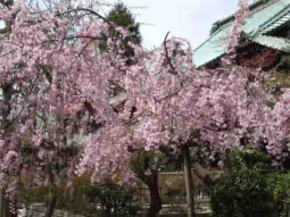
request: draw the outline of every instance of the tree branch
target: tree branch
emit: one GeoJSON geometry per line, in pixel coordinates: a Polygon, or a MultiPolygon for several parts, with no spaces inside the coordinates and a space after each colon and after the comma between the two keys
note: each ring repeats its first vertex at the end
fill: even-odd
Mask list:
{"type": "Polygon", "coordinates": [[[163,45],[164,43],[165,55],[166,59],[172,71],[172,74],[177,74],[177,73],[171,61],[171,57],[170,59],[169,54],[167,46],[167,39],[170,33],[171,32],[167,32],[167,33],[164,40],[163,45]]]}
{"type": "Polygon", "coordinates": [[[160,102],[164,100],[168,99],[176,95],[181,91],[183,87],[183,83],[181,81],[180,83],[180,88],[172,93],[160,99],[158,99],[154,98],[154,99],[156,102],[160,102]]]}

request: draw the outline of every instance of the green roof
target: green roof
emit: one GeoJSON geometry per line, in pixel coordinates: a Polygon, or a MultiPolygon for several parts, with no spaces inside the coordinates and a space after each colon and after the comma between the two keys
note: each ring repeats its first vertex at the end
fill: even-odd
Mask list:
{"type": "MultiPolygon", "coordinates": [[[[265,34],[290,21],[290,0],[261,0],[256,3],[250,6],[251,14],[246,20],[244,25],[242,27],[242,31],[248,39],[260,44],[276,49],[281,50],[286,52],[290,52],[290,45],[287,39],[281,38],[265,36],[265,34]]],[[[225,49],[227,45],[227,40],[229,36],[234,18],[235,17],[231,16],[223,20],[219,21],[214,24],[215,30],[211,35],[205,42],[195,49],[193,56],[194,63],[198,67],[202,66],[220,57],[225,53],[225,49]]]]}

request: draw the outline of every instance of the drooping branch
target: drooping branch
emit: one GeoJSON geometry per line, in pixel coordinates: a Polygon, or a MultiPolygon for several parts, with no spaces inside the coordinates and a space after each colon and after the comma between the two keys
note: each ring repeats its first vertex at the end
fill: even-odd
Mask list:
{"type": "Polygon", "coordinates": [[[163,41],[165,51],[165,55],[167,62],[169,65],[172,71],[171,73],[173,74],[177,74],[177,73],[171,61],[171,57],[170,59],[167,45],[167,39],[170,33],[171,32],[167,32],[166,37],[165,35],[164,43],[163,41]]]}

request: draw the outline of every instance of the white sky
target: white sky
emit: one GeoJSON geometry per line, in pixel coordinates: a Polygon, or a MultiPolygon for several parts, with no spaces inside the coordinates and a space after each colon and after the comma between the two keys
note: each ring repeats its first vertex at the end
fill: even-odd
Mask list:
{"type": "MultiPolygon", "coordinates": [[[[170,31],[171,35],[184,38],[190,41],[193,48],[197,46],[207,38],[211,27],[214,22],[227,16],[234,13],[237,8],[237,4],[238,0],[122,0],[129,7],[134,14],[137,14],[136,20],[141,23],[141,31],[143,38],[143,45],[149,49],[162,43],[167,32],[170,31]],[[143,9],[137,8],[134,7],[147,7],[143,9]]],[[[111,2],[115,2],[117,0],[110,0],[111,2]]]]}

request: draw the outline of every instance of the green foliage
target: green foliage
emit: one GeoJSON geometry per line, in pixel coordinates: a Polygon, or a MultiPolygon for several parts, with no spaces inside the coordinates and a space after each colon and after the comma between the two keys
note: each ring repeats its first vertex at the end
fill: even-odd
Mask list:
{"type": "Polygon", "coordinates": [[[249,169],[265,173],[267,173],[273,170],[272,166],[271,165],[272,161],[271,156],[264,153],[257,149],[252,147],[253,146],[247,146],[245,150],[241,151],[231,151],[228,155],[227,157],[230,165],[230,169],[233,171],[239,171],[245,169],[249,169]]]}
{"type": "Polygon", "coordinates": [[[138,208],[137,203],[133,196],[133,192],[130,191],[113,183],[107,183],[105,184],[95,184],[93,188],[89,193],[90,197],[94,203],[98,203],[101,205],[101,209],[104,216],[109,217],[132,217],[136,216],[138,208]]]}
{"type": "Polygon", "coordinates": [[[71,191],[67,189],[65,184],[55,186],[49,185],[42,187],[21,191],[20,196],[21,201],[28,207],[34,203],[46,203],[56,196],[57,200],[57,209],[65,210],[71,213],[79,214],[88,217],[131,217],[135,216],[139,208],[135,199],[132,191],[113,183],[99,184],[101,183],[91,183],[87,176],[74,179],[74,186],[71,191]]]}
{"type": "Polygon", "coordinates": [[[1,4],[7,7],[11,7],[14,3],[14,0],[0,0],[0,4],[1,4]]]}
{"type": "Polygon", "coordinates": [[[272,166],[272,157],[264,153],[259,150],[249,146],[244,151],[233,151],[228,154],[228,160],[230,167],[230,172],[223,175],[219,178],[212,189],[212,206],[214,214],[218,217],[221,216],[225,217],[230,216],[238,217],[242,216],[265,216],[288,217],[290,213],[290,173],[283,172],[272,166]]]}
{"type": "Polygon", "coordinates": [[[278,64],[276,66],[271,72],[270,70],[270,77],[265,82],[265,86],[273,92],[276,97],[280,97],[284,88],[289,88],[290,86],[290,76],[289,72],[290,60],[290,55],[286,54],[283,54],[280,59],[278,64]]]}
{"type": "Polygon", "coordinates": [[[276,216],[275,200],[272,189],[269,187],[268,176],[272,173],[273,169],[271,165],[271,157],[254,148],[249,147],[242,151],[233,151],[228,154],[227,158],[230,169],[229,173],[225,173],[218,178],[211,189],[211,204],[213,212],[213,217],[269,217],[276,216]]]}
{"type": "Polygon", "coordinates": [[[136,23],[133,15],[129,10],[125,4],[121,2],[118,2],[109,13],[107,17],[108,20],[118,26],[126,28],[129,32],[129,35],[126,40],[127,40],[136,44],[140,44],[142,39],[141,38],[140,32],[139,29],[139,23],[136,23]]]}
{"type": "Polygon", "coordinates": [[[290,174],[289,172],[287,173],[278,173],[269,175],[268,180],[268,186],[269,188],[273,193],[274,198],[276,207],[278,214],[277,216],[282,217],[288,217],[290,212],[290,174]]]}
{"type": "Polygon", "coordinates": [[[87,178],[82,177],[76,180],[74,184],[74,188],[71,195],[67,190],[64,183],[56,185],[47,185],[30,189],[24,189],[20,191],[19,200],[28,208],[35,203],[42,203],[46,205],[50,201],[52,200],[54,196],[57,198],[56,208],[59,209],[68,211],[72,213],[80,214],[86,216],[96,216],[97,211],[96,207],[91,205],[88,194],[92,191],[93,187],[87,178]]]}
{"type": "Polygon", "coordinates": [[[159,171],[163,166],[164,159],[166,158],[165,154],[159,151],[154,151],[156,152],[139,152],[135,154],[132,160],[130,165],[132,170],[137,176],[143,180],[145,179],[146,173],[150,171],[151,170],[159,171]]]}
{"type": "Polygon", "coordinates": [[[213,217],[271,217],[275,216],[274,199],[272,193],[267,186],[267,182],[264,176],[258,172],[253,170],[241,170],[222,175],[217,181],[212,189],[211,196],[211,204],[213,212],[213,217]]]}
{"type": "Polygon", "coordinates": [[[270,187],[273,191],[275,200],[282,200],[283,202],[290,203],[290,173],[281,173],[283,174],[278,173],[276,174],[272,174],[269,178],[269,185],[270,187]]]}
{"type": "Polygon", "coordinates": [[[52,198],[52,195],[57,193],[59,190],[59,189],[50,185],[48,185],[43,187],[28,189],[23,189],[23,190],[19,192],[19,197],[22,203],[24,203],[27,207],[32,204],[36,202],[45,202],[52,198]]]}
{"type": "MultiPolygon", "coordinates": [[[[133,14],[129,10],[126,5],[121,2],[118,2],[107,15],[106,19],[113,24],[119,27],[122,27],[128,31],[128,35],[124,38],[122,45],[119,46],[118,49],[122,56],[127,58],[126,63],[127,65],[131,65],[135,62],[134,58],[135,54],[134,50],[130,44],[131,43],[139,45],[141,44],[142,38],[139,29],[139,23],[135,21],[133,14]]],[[[100,52],[106,52],[107,50],[107,40],[108,38],[112,38],[114,39],[116,35],[116,32],[114,28],[109,29],[109,35],[103,34],[101,42],[98,45],[100,52]]]]}

